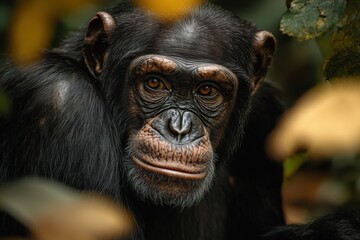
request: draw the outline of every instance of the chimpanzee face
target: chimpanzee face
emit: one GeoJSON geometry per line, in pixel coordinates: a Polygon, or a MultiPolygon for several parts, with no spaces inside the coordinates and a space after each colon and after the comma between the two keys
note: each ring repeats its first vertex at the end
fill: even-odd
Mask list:
{"type": "Polygon", "coordinates": [[[159,55],[144,55],[132,61],[129,71],[129,91],[128,95],[130,102],[132,117],[138,119],[143,123],[140,129],[133,129],[130,134],[129,148],[128,173],[130,180],[138,192],[142,193],[144,197],[150,197],[161,203],[188,205],[204,193],[213,177],[214,173],[216,158],[214,151],[223,135],[223,130],[233,105],[237,90],[237,78],[230,70],[223,66],[215,64],[190,61],[185,59],[175,58],[159,55]]]}
{"type": "Polygon", "coordinates": [[[92,76],[106,86],[105,91],[109,98],[109,108],[113,109],[113,118],[124,119],[120,114],[126,115],[126,120],[116,121],[119,131],[127,132],[121,137],[126,146],[125,158],[118,160],[125,166],[128,182],[138,197],[158,204],[190,206],[199,201],[210,186],[219,163],[224,161],[224,154],[218,154],[220,148],[230,148],[224,152],[230,152],[237,148],[253,93],[265,75],[275,48],[275,40],[270,33],[263,31],[256,32],[254,27],[232,17],[226,17],[222,14],[209,19],[208,12],[200,10],[193,12],[181,19],[165,24],[158,21],[146,13],[141,13],[142,21],[136,29],[126,24],[129,18],[114,19],[109,13],[99,12],[90,23],[84,42],[84,59],[89,71],[92,76]],[[225,146],[228,137],[232,146],[225,146]]]}

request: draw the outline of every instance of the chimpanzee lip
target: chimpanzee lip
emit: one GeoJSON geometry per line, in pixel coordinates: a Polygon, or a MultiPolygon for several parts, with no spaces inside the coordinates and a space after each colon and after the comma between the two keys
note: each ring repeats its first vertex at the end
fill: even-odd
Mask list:
{"type": "Polygon", "coordinates": [[[156,165],[140,159],[132,155],[132,159],[135,164],[144,169],[148,171],[154,172],[158,174],[164,175],[169,177],[187,180],[201,180],[205,178],[207,174],[206,173],[206,165],[204,164],[199,165],[201,166],[193,167],[188,167],[184,165],[180,167],[168,162],[165,162],[160,165],[156,164],[156,165]]]}

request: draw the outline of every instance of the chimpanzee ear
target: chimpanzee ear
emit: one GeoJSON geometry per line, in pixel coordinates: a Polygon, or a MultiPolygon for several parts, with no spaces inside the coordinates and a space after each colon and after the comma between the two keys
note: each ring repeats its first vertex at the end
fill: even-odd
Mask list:
{"type": "Polygon", "coordinates": [[[102,71],[104,63],[108,55],[107,49],[108,47],[109,37],[112,31],[115,26],[115,22],[112,16],[105,12],[99,12],[93,17],[88,25],[87,33],[84,39],[83,52],[84,60],[87,67],[92,75],[97,78],[102,71]]]}
{"type": "Polygon", "coordinates": [[[256,61],[254,65],[254,75],[252,80],[253,80],[254,92],[259,84],[265,77],[272,59],[273,53],[274,55],[276,45],[276,41],[274,37],[270,32],[264,31],[260,31],[255,34],[254,41],[254,45],[253,43],[256,60],[256,61]]]}

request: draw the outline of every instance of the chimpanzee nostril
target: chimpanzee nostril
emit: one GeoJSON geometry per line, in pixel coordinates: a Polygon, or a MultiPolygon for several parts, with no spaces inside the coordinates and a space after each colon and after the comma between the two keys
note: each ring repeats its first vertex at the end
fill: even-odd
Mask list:
{"type": "Polygon", "coordinates": [[[171,132],[178,136],[183,136],[189,133],[190,132],[192,123],[191,122],[191,116],[189,112],[185,112],[182,114],[178,111],[173,111],[169,120],[168,126],[171,132]]]}
{"type": "Polygon", "coordinates": [[[176,109],[170,109],[163,112],[155,119],[151,123],[151,127],[157,131],[165,138],[169,141],[175,144],[186,144],[200,138],[204,135],[204,126],[202,122],[195,113],[189,111],[176,109]]]}

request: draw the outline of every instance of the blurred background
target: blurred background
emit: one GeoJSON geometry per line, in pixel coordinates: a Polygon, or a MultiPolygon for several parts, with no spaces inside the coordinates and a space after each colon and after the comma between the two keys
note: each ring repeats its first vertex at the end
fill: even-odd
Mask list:
{"type": "MultiPolygon", "coordinates": [[[[4,62],[6,55],[21,63],[32,63],[41,57],[41,51],[47,48],[57,46],[64,37],[88,22],[91,17],[98,11],[119,2],[119,0],[75,0],[0,0],[0,62],[4,62]]],[[[278,47],[269,77],[283,92],[283,97],[285,105],[290,108],[307,90],[318,84],[324,83],[326,78],[323,72],[325,60],[331,55],[330,41],[333,31],[316,38],[300,42],[295,38],[280,33],[280,21],[285,12],[290,1],[280,0],[275,1],[263,0],[213,0],[212,2],[221,6],[256,24],[260,28],[272,32],[277,38],[278,47]]],[[[286,173],[283,191],[287,222],[292,223],[303,223],[312,217],[337,207],[349,204],[358,204],[360,200],[360,162],[356,153],[336,158],[332,157],[324,158],[320,161],[313,161],[305,154],[292,156],[285,163],[286,173]]]]}

